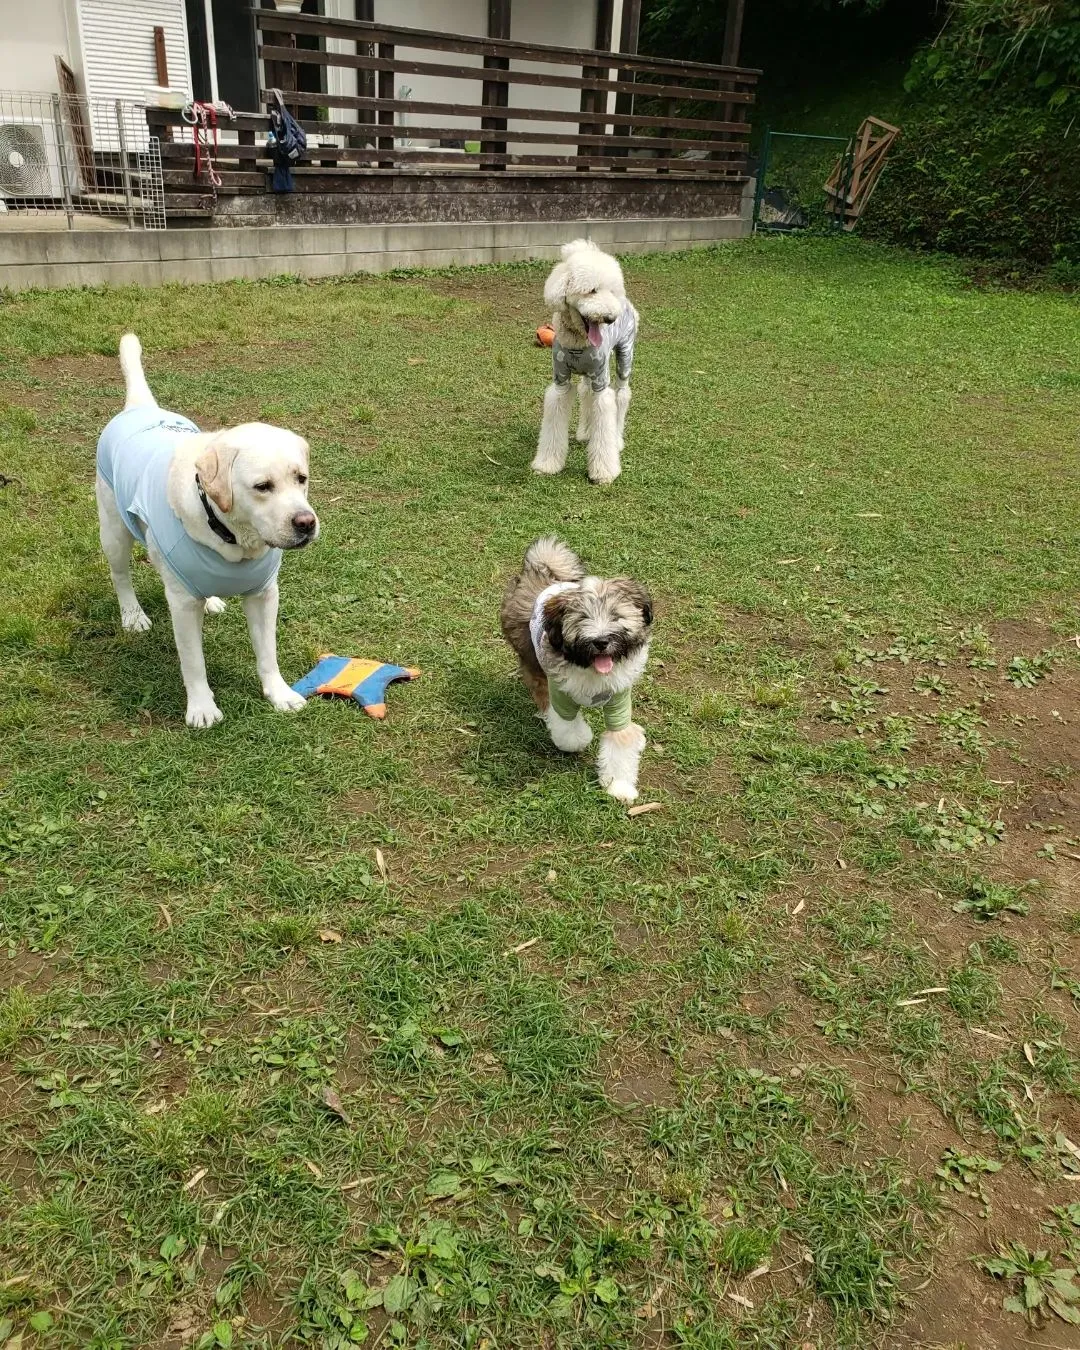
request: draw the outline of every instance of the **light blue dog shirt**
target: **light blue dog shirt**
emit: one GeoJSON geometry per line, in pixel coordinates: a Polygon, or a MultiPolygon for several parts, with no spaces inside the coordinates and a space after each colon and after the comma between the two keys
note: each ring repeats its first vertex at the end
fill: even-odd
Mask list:
{"type": "Polygon", "coordinates": [[[281,549],[270,549],[259,559],[231,562],[209,547],[191,538],[168,502],[167,490],[169,470],[179,436],[199,433],[192,421],[156,406],[138,406],[114,416],[102,433],[97,446],[97,470],[114,494],[124,524],[135,539],[146,544],[147,532],[178,581],[194,596],[201,598],[258,594],[274,581],[281,564],[281,549]]]}

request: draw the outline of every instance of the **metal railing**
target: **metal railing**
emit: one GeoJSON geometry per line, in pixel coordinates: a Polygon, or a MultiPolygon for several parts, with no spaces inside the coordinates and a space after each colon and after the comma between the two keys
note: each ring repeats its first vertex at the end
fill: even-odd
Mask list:
{"type": "Polygon", "coordinates": [[[11,216],[49,217],[73,230],[81,218],[109,219],[129,228],[164,229],[166,225],[160,138],[149,133],[144,104],[121,100],[86,100],[67,93],[31,94],[0,91],[0,225],[11,216]]]}

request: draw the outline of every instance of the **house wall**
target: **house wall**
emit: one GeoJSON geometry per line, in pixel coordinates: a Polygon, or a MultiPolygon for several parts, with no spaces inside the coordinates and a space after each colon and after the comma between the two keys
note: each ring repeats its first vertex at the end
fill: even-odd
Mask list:
{"type": "Polygon", "coordinates": [[[78,36],[73,6],[66,0],[0,0],[0,32],[4,35],[0,45],[0,92],[53,93],[59,90],[55,59],[59,54],[79,75],[78,36]]]}
{"type": "MultiPolygon", "coordinates": [[[[595,40],[596,0],[514,0],[511,9],[511,38],[548,45],[591,48],[595,40]]],[[[396,25],[482,37],[487,32],[487,0],[455,0],[451,6],[444,0],[375,0],[375,21],[396,25]]],[[[479,81],[420,75],[397,77],[395,95],[418,100],[473,104],[481,102],[482,86],[479,81]]],[[[580,90],[530,85],[510,90],[510,106],[577,110],[580,106],[580,90]]],[[[408,124],[465,127],[479,139],[480,119],[437,114],[406,114],[399,116],[398,143],[408,142],[408,124]]],[[[333,94],[355,95],[359,92],[358,71],[329,68],[327,78],[332,120],[353,121],[353,110],[332,105],[333,94]]],[[[396,53],[404,59],[482,67],[480,56],[442,54],[426,50],[401,47],[396,53]]],[[[508,125],[516,130],[572,131],[573,124],[510,119],[508,125]]],[[[354,0],[324,0],[328,17],[353,18],[354,0]]],[[[510,69],[553,74],[566,73],[566,67],[513,61],[510,69]]],[[[530,145],[526,153],[565,154],[570,147],[555,142],[530,145]]],[[[614,0],[613,40],[617,44],[621,24],[622,0],[614,0]]],[[[329,51],[355,52],[354,42],[332,39],[326,43],[329,51]]],[[[432,137],[418,138],[420,144],[432,144],[432,137]]]]}
{"type": "MultiPolygon", "coordinates": [[[[375,15],[377,21],[403,26],[438,31],[452,31],[463,35],[480,37],[487,34],[487,0],[455,0],[451,6],[440,0],[376,0],[375,15]]],[[[464,80],[438,76],[400,75],[395,76],[397,98],[469,104],[479,103],[482,86],[478,80],[464,80]]],[[[479,118],[464,119],[450,115],[419,113],[399,114],[396,120],[404,129],[397,133],[401,143],[409,141],[408,124],[471,128],[479,131],[479,118]]],[[[420,49],[401,47],[395,52],[401,59],[482,67],[482,57],[466,54],[444,54],[420,49]]],[[[420,138],[420,144],[433,144],[433,137],[420,138]]]]}
{"type": "MultiPolygon", "coordinates": [[[[595,42],[596,0],[584,4],[579,0],[547,0],[542,4],[523,3],[519,1],[511,10],[511,37],[521,41],[576,48],[592,48],[595,42]]],[[[510,106],[578,110],[581,102],[581,90],[569,88],[526,86],[510,87],[510,106]]],[[[510,120],[507,125],[512,129],[566,133],[574,130],[574,123],[510,120]]],[[[574,147],[565,143],[533,143],[519,149],[528,154],[574,154],[574,147]]],[[[553,74],[572,73],[564,66],[511,61],[511,69],[553,74]]],[[[617,46],[620,32],[622,0],[616,0],[612,32],[613,45],[617,46]]]]}

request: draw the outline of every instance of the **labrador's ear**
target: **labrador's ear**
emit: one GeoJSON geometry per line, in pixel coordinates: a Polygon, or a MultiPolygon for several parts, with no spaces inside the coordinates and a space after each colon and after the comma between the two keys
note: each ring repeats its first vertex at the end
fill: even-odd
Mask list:
{"type": "Polygon", "coordinates": [[[233,507],[232,471],[238,448],[234,445],[230,445],[224,435],[213,438],[195,460],[195,464],[199,479],[207,495],[222,512],[228,513],[233,507]]]}

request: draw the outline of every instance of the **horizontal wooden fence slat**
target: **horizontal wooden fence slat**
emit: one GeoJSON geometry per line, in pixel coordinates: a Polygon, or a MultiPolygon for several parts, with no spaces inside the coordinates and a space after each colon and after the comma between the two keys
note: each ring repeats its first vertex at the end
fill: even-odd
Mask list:
{"type": "Polygon", "coordinates": [[[399,46],[551,64],[592,65],[616,67],[623,70],[674,77],[724,79],[754,84],[761,73],[758,69],[715,65],[632,55],[626,53],[525,43],[511,39],[482,38],[362,21],[323,18],[311,15],[288,15],[257,8],[254,12],[258,27],[264,31],[314,35],[364,43],[388,42],[399,46]]]}
{"type": "MultiPolygon", "coordinates": [[[[368,96],[319,93],[289,90],[288,104],[300,107],[354,108],[360,110],[436,114],[470,118],[497,117],[513,120],[534,120],[580,124],[583,117],[579,109],[527,108],[518,106],[446,103],[407,99],[382,100],[368,96]]],[[[748,133],[748,123],[744,121],[725,121],[603,112],[602,119],[606,124],[618,126],[671,127],[677,129],[748,133]]],[[[265,103],[269,97],[269,90],[260,90],[260,99],[265,103]]],[[[265,126],[266,117],[262,115],[261,122],[265,126]]],[[[645,91],[645,86],[640,86],[639,92],[645,91]]]]}
{"type": "MultiPolygon", "coordinates": [[[[748,151],[749,143],[744,140],[709,140],[693,138],[609,135],[602,133],[551,133],[539,131],[521,131],[508,128],[498,131],[499,139],[510,143],[533,144],[584,144],[646,150],[663,149],[725,151],[748,151]]],[[[476,128],[412,124],[396,124],[397,139],[418,137],[428,139],[479,141],[489,135],[476,128]]],[[[348,135],[367,134],[367,128],[376,124],[328,123],[305,122],[300,123],[310,135],[348,135]]],[[[747,124],[742,124],[740,131],[745,137],[747,124]]]]}
{"type": "MultiPolygon", "coordinates": [[[[748,148],[747,141],[687,139],[672,137],[647,137],[611,136],[600,133],[586,134],[506,131],[499,131],[499,139],[510,143],[586,145],[653,152],[687,150],[716,152],[710,158],[723,157],[743,159],[748,148]]],[[[365,136],[373,146],[380,134],[376,124],[301,122],[309,135],[308,157],[329,157],[339,148],[363,148],[363,146],[341,147],[311,144],[315,135],[365,136]]],[[[411,124],[406,127],[396,126],[397,138],[451,139],[480,142],[483,134],[476,128],[411,124]]],[[[163,152],[174,157],[177,148],[190,147],[191,141],[175,142],[169,147],[163,147],[163,152]]],[[[226,159],[237,147],[223,143],[215,154],[226,159]]]]}
{"type": "MultiPolygon", "coordinates": [[[[732,104],[754,102],[751,92],[635,83],[618,80],[496,69],[488,67],[457,66],[392,58],[357,56],[341,53],[265,45],[261,49],[262,58],[288,64],[305,64],[398,73],[521,85],[595,90],[612,93],[630,93],[638,96],[665,97],[690,101],[732,104]]],[[[326,95],[325,103],[332,103],[332,95],[326,95]]]]}
{"type": "MultiPolygon", "coordinates": [[[[561,155],[537,155],[505,153],[475,153],[458,160],[429,149],[391,149],[381,146],[368,148],[328,148],[313,151],[310,158],[316,160],[336,160],[345,164],[382,162],[439,164],[448,172],[478,164],[499,163],[526,166],[583,166],[610,169],[614,162],[609,156],[561,155]]],[[[742,176],[743,156],[730,158],[693,160],[665,158],[643,160],[641,164],[651,170],[663,168],[711,175],[742,176]]],[[[269,171],[271,160],[258,147],[224,146],[215,153],[214,162],[218,173],[226,173],[228,161],[263,161],[269,171]]],[[[164,163],[190,161],[194,171],[194,156],[190,145],[161,146],[164,163]]]]}

